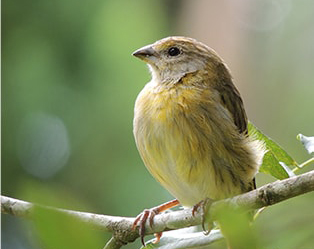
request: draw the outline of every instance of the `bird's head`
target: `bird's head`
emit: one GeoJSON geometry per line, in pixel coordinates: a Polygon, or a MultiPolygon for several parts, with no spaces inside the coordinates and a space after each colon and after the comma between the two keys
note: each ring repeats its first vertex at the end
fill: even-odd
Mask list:
{"type": "Polygon", "coordinates": [[[133,55],[141,59],[147,63],[151,69],[153,80],[162,83],[176,83],[184,76],[189,73],[192,73],[200,70],[215,71],[215,65],[223,63],[215,51],[204,44],[191,38],[176,36],[172,36],[160,40],[154,43],[141,48],[135,51],[133,55]]]}

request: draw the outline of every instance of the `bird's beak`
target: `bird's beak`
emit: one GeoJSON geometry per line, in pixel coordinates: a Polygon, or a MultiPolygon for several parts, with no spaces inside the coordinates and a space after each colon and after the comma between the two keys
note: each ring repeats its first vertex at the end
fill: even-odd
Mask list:
{"type": "Polygon", "coordinates": [[[145,61],[148,61],[150,57],[155,56],[156,56],[156,52],[153,48],[152,45],[148,45],[148,46],[143,47],[139,49],[132,53],[132,55],[136,57],[145,61]]]}

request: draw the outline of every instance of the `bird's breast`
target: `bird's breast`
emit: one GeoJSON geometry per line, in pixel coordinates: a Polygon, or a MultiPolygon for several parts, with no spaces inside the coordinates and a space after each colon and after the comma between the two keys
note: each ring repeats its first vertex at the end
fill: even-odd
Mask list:
{"type": "Polygon", "coordinates": [[[137,146],[140,154],[146,166],[153,176],[178,199],[184,204],[189,205],[193,205],[208,196],[208,192],[216,192],[214,185],[208,184],[214,174],[214,170],[211,164],[211,155],[210,151],[211,147],[208,143],[208,138],[211,132],[211,127],[206,123],[198,104],[201,100],[201,93],[196,89],[167,89],[167,91],[158,91],[145,87],[137,99],[135,107],[134,126],[134,133],[137,146]]]}

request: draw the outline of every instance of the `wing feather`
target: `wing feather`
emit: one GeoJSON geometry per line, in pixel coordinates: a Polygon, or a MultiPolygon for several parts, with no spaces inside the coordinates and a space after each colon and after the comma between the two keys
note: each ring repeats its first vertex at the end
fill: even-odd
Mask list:
{"type": "Polygon", "coordinates": [[[216,87],[220,95],[222,104],[226,107],[232,116],[235,124],[237,127],[240,133],[247,134],[248,130],[247,129],[247,125],[248,121],[247,118],[242,99],[239,92],[233,83],[231,76],[228,70],[225,65],[221,63],[218,68],[219,75],[218,76],[219,81],[216,87]]]}

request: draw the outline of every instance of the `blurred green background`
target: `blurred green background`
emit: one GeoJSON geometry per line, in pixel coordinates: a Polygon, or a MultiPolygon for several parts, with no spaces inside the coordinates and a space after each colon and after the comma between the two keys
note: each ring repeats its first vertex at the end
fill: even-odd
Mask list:
{"type": "MultiPolygon", "coordinates": [[[[172,198],[147,172],[136,150],[132,132],[133,107],[136,96],[151,76],[143,62],[130,56],[134,50],[169,35],[181,35],[193,37],[211,46],[223,57],[230,68],[244,100],[249,119],[266,134],[283,146],[300,163],[310,157],[295,138],[298,132],[308,136],[314,136],[314,2],[310,0],[224,0],[220,1],[206,0],[159,0],[95,0],[85,1],[63,0],[3,0],[2,5],[2,195],[64,208],[120,216],[135,216],[145,208],[152,207],[172,198]]],[[[313,193],[295,198],[267,209],[254,224],[264,248],[312,248],[314,241],[313,218],[313,193]]],[[[102,248],[111,235],[95,231],[83,232],[84,236],[65,232],[74,229],[61,220],[48,231],[49,236],[43,235],[47,222],[32,222],[2,214],[2,248],[8,249],[49,248],[69,248],[73,245],[55,241],[78,240],[82,248],[102,248]]],[[[258,175],[258,186],[274,180],[268,176],[258,175]]],[[[124,248],[139,248],[138,242],[124,248]]],[[[223,242],[214,248],[224,248],[223,242]]]]}

